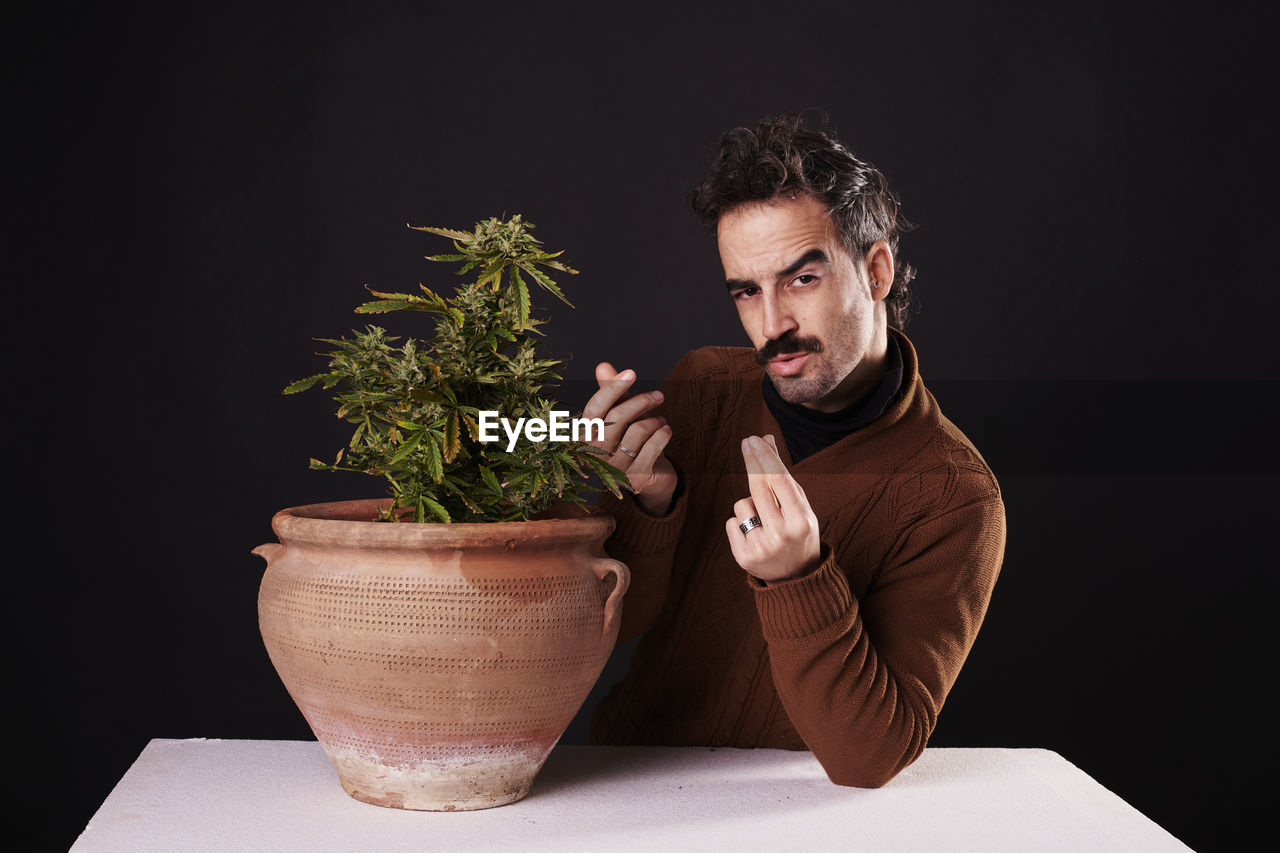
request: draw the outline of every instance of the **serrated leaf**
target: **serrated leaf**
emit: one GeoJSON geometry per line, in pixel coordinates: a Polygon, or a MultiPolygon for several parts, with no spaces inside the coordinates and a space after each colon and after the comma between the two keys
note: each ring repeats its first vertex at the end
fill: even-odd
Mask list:
{"type": "Polygon", "coordinates": [[[321,373],[292,382],[283,390],[283,394],[294,394],[308,389],[322,379],[333,376],[331,373],[321,373]]]}
{"type": "Polygon", "coordinates": [[[483,515],[484,511],[482,507],[462,492],[458,492],[459,499],[470,509],[477,515],[483,515]]]}
{"type": "Polygon", "coordinates": [[[517,304],[519,323],[519,328],[522,330],[528,326],[530,306],[530,296],[526,285],[523,279],[519,274],[519,269],[513,268],[514,281],[516,286],[515,293],[517,304]]]}
{"type": "Polygon", "coordinates": [[[574,307],[560,289],[550,277],[543,272],[532,265],[523,265],[522,263],[521,267],[531,274],[545,289],[549,290],[569,306],[574,307]]]}
{"type": "Polygon", "coordinates": [[[497,291],[500,287],[502,282],[502,275],[506,268],[506,262],[499,262],[486,267],[477,282],[477,286],[489,285],[493,291],[497,291]]]}
{"type": "Polygon", "coordinates": [[[498,495],[502,493],[501,487],[491,469],[485,466],[479,466],[481,478],[485,485],[498,495]]]}
{"type": "Polygon", "coordinates": [[[400,448],[392,457],[389,464],[394,465],[398,463],[408,456],[422,441],[427,432],[419,430],[401,444],[400,448]]]}
{"type": "Polygon", "coordinates": [[[563,492],[566,484],[564,473],[562,467],[557,460],[553,460],[551,464],[553,478],[553,482],[555,486],[557,496],[563,496],[563,492]]]}
{"type": "Polygon", "coordinates": [[[420,499],[436,518],[443,522],[448,523],[452,521],[451,517],[447,510],[443,506],[433,499],[424,495],[420,499]]]}
{"type": "Polygon", "coordinates": [[[405,300],[376,300],[360,304],[355,310],[356,313],[366,314],[377,313],[385,313],[400,310],[407,310],[411,308],[412,304],[405,300]]]}
{"type": "Polygon", "coordinates": [[[442,395],[428,389],[416,387],[409,392],[410,399],[419,402],[442,403],[445,399],[442,395]]]}
{"type": "Polygon", "coordinates": [[[605,486],[617,497],[621,498],[622,496],[618,483],[610,469],[614,467],[595,456],[586,456],[585,460],[597,474],[601,479],[605,486]]]}
{"type": "Polygon", "coordinates": [[[473,233],[460,231],[452,229],[424,226],[413,226],[406,223],[407,227],[413,230],[417,230],[436,234],[442,236],[448,237],[456,240],[469,241],[473,240],[475,236],[473,233]]]}
{"type": "Polygon", "coordinates": [[[460,441],[458,415],[456,411],[449,414],[446,424],[444,448],[444,458],[446,462],[451,462],[456,456],[460,449],[460,441]]]}
{"type": "Polygon", "coordinates": [[[360,439],[365,432],[369,425],[367,417],[365,419],[360,421],[357,426],[349,443],[348,448],[355,449],[360,439]]]}
{"type": "Polygon", "coordinates": [[[433,481],[439,484],[443,476],[443,469],[440,451],[439,447],[436,442],[434,436],[428,436],[424,442],[427,470],[433,481]]]}
{"type": "Polygon", "coordinates": [[[479,430],[477,421],[469,415],[463,414],[462,418],[463,422],[472,441],[479,442],[479,430]]]}

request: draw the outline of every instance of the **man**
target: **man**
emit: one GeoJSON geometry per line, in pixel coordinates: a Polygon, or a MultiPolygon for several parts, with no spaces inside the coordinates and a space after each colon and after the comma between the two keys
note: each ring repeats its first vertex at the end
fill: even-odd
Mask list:
{"type": "Polygon", "coordinates": [[[635,494],[602,496],[600,504],[618,520],[606,550],[632,567],[619,644],[643,632],[628,675],[594,711],[592,742],[810,749],[836,784],[880,787],[920,755],[982,621],[1005,551],[1005,514],[998,483],[976,448],[945,418],[921,380],[915,348],[903,333],[911,269],[896,259],[899,231],[908,227],[883,176],[825,132],[807,129],[793,116],[726,133],[706,178],[690,198],[696,214],[715,232],[728,290],[754,348],[704,347],[684,355],[658,393],[625,396],[636,375],[598,364],[599,387],[583,414],[613,422],[599,444],[627,474],[635,494]]]}

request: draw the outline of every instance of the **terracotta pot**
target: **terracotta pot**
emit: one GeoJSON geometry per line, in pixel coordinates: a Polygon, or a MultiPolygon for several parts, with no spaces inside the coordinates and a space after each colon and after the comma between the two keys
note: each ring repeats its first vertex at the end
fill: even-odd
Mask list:
{"type": "Polygon", "coordinates": [[[519,801],[585,699],[613,649],[630,572],[624,564],[604,556],[603,543],[615,525],[611,515],[586,513],[567,503],[538,521],[480,524],[374,523],[378,500],[293,506],[276,514],[271,524],[280,542],[253,550],[268,561],[259,596],[260,629],[271,661],[353,797],[379,805],[428,810],[480,809],[519,801]]]}

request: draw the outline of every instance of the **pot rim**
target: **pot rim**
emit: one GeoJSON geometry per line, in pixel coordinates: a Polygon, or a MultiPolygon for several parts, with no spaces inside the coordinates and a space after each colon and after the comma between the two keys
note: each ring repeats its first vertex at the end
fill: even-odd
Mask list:
{"type": "MultiPolygon", "coordinates": [[[[367,548],[492,547],[510,548],[515,544],[548,546],[586,542],[603,542],[612,532],[616,523],[613,516],[595,507],[576,517],[557,517],[505,522],[421,522],[389,523],[375,521],[377,509],[390,503],[390,497],[317,503],[284,508],[272,518],[272,529],[283,544],[312,544],[367,548]]],[[[564,502],[552,506],[543,512],[579,514],[585,512],[572,503],[564,502]]]]}

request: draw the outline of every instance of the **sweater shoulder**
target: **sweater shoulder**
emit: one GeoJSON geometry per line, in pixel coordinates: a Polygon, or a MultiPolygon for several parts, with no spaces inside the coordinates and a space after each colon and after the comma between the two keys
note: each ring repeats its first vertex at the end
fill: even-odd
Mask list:
{"type": "Polygon", "coordinates": [[[702,379],[719,377],[728,378],[740,378],[761,372],[761,368],[755,363],[753,350],[745,347],[705,346],[687,352],[678,362],[676,371],[688,379],[702,379]]]}
{"type": "Polygon", "coordinates": [[[702,409],[701,414],[710,418],[719,418],[721,412],[732,412],[738,408],[741,396],[745,389],[759,384],[762,368],[755,364],[752,349],[740,347],[706,346],[688,352],[679,360],[669,376],[672,392],[684,395],[702,409]]]}
{"type": "Polygon", "coordinates": [[[930,394],[929,415],[924,422],[925,435],[917,450],[898,470],[890,496],[895,518],[906,523],[974,504],[1002,504],[1001,488],[994,472],[968,436],[939,410],[930,394]]]}

